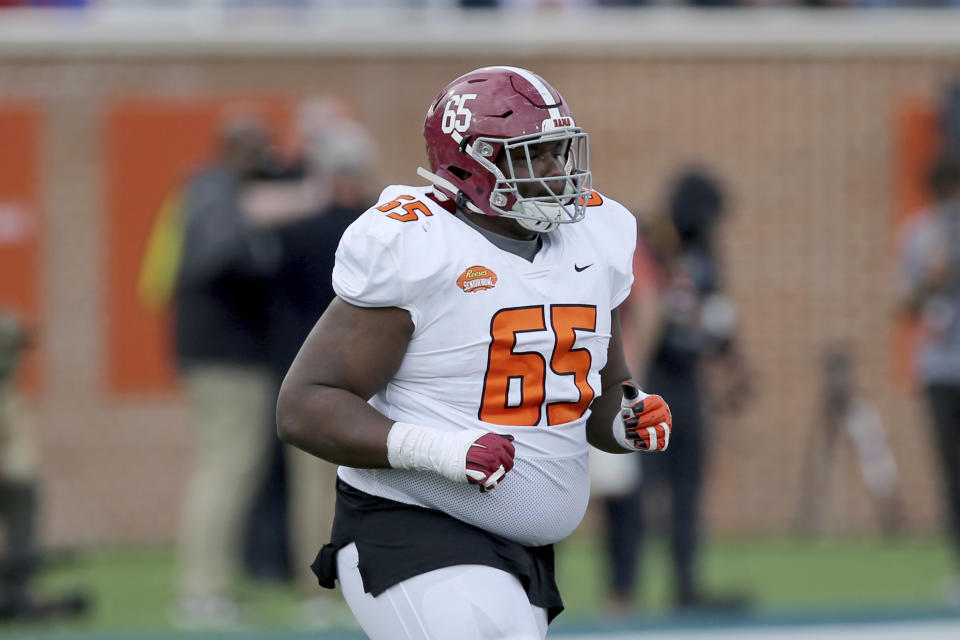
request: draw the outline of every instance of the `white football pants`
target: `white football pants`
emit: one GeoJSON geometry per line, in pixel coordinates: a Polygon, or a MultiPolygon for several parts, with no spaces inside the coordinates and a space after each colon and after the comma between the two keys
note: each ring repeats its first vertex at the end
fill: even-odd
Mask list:
{"type": "Polygon", "coordinates": [[[351,544],[338,551],[337,567],[340,584],[345,599],[364,632],[373,640],[544,640],[547,630],[547,613],[545,609],[531,605],[518,577],[504,571],[483,565],[459,565],[431,571],[406,580],[391,587],[377,597],[365,593],[358,567],[357,545],[351,544]]]}

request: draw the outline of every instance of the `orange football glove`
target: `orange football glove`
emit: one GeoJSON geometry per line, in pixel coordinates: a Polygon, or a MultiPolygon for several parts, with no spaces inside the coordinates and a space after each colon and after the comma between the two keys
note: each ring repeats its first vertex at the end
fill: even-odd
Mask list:
{"type": "Polygon", "coordinates": [[[663,398],[658,395],[651,395],[643,392],[633,383],[629,381],[621,383],[622,394],[620,418],[622,433],[614,433],[618,441],[625,448],[643,451],[662,451],[668,448],[672,427],[672,418],[670,410],[663,398]]]}

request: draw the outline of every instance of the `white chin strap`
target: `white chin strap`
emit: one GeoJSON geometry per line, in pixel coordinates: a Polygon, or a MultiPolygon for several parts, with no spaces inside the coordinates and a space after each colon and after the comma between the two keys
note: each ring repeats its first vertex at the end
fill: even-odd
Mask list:
{"type": "MultiPolygon", "coordinates": [[[[563,206],[559,203],[528,200],[520,198],[510,210],[518,214],[515,218],[520,225],[529,230],[541,233],[549,232],[557,228],[566,212],[563,206]]],[[[564,195],[573,195],[574,187],[570,180],[565,180],[564,195]]]]}
{"type": "Polygon", "coordinates": [[[520,200],[511,209],[520,215],[513,217],[523,228],[540,233],[549,232],[557,228],[564,212],[561,206],[555,204],[539,203],[520,200]]]}
{"type": "Polygon", "coordinates": [[[435,185],[443,188],[455,195],[460,190],[454,184],[422,167],[417,167],[416,172],[419,175],[429,182],[435,185]]]}
{"type": "MultiPolygon", "coordinates": [[[[453,194],[457,194],[460,190],[457,186],[445,179],[433,173],[422,167],[418,167],[415,172],[429,182],[448,191],[453,194]]],[[[466,207],[471,212],[483,215],[488,215],[468,199],[466,199],[466,207]]]]}

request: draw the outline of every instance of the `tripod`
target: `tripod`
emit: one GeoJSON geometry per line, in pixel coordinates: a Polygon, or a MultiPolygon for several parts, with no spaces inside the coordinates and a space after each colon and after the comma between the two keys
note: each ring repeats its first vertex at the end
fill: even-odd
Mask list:
{"type": "Polygon", "coordinates": [[[812,430],[807,448],[797,515],[798,529],[809,534],[823,533],[830,491],[828,485],[838,458],[839,444],[843,439],[851,445],[862,479],[873,503],[881,530],[886,535],[895,535],[902,530],[904,522],[903,506],[899,485],[898,470],[883,428],[882,420],[874,404],[856,393],[852,372],[851,357],[847,349],[841,346],[833,346],[827,350],[823,363],[824,388],[820,426],[812,430]]]}

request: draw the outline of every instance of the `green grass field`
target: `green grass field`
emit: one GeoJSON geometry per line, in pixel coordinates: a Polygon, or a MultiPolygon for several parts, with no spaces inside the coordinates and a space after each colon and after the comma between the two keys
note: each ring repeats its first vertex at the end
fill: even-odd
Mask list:
{"type": "MultiPolygon", "coordinates": [[[[749,592],[755,600],[757,616],[785,616],[866,614],[939,608],[953,565],[943,538],[911,537],[897,540],[865,539],[835,539],[816,541],[758,538],[713,541],[705,551],[704,571],[707,584],[717,590],[731,588],[749,592]]],[[[83,622],[58,625],[57,631],[93,633],[169,632],[172,628],[168,615],[173,601],[174,559],[171,549],[114,549],[86,552],[74,564],[49,570],[38,583],[46,592],[83,584],[95,598],[94,612],[83,622]]],[[[563,626],[595,618],[604,610],[604,565],[597,543],[586,535],[577,535],[559,546],[558,574],[567,609],[557,622],[563,626]]],[[[299,601],[292,587],[247,583],[241,589],[252,628],[263,630],[296,630],[299,601]]],[[[669,613],[669,582],[666,546],[656,543],[648,549],[644,571],[646,594],[637,600],[638,614],[648,620],[664,619],[669,613]]]]}

